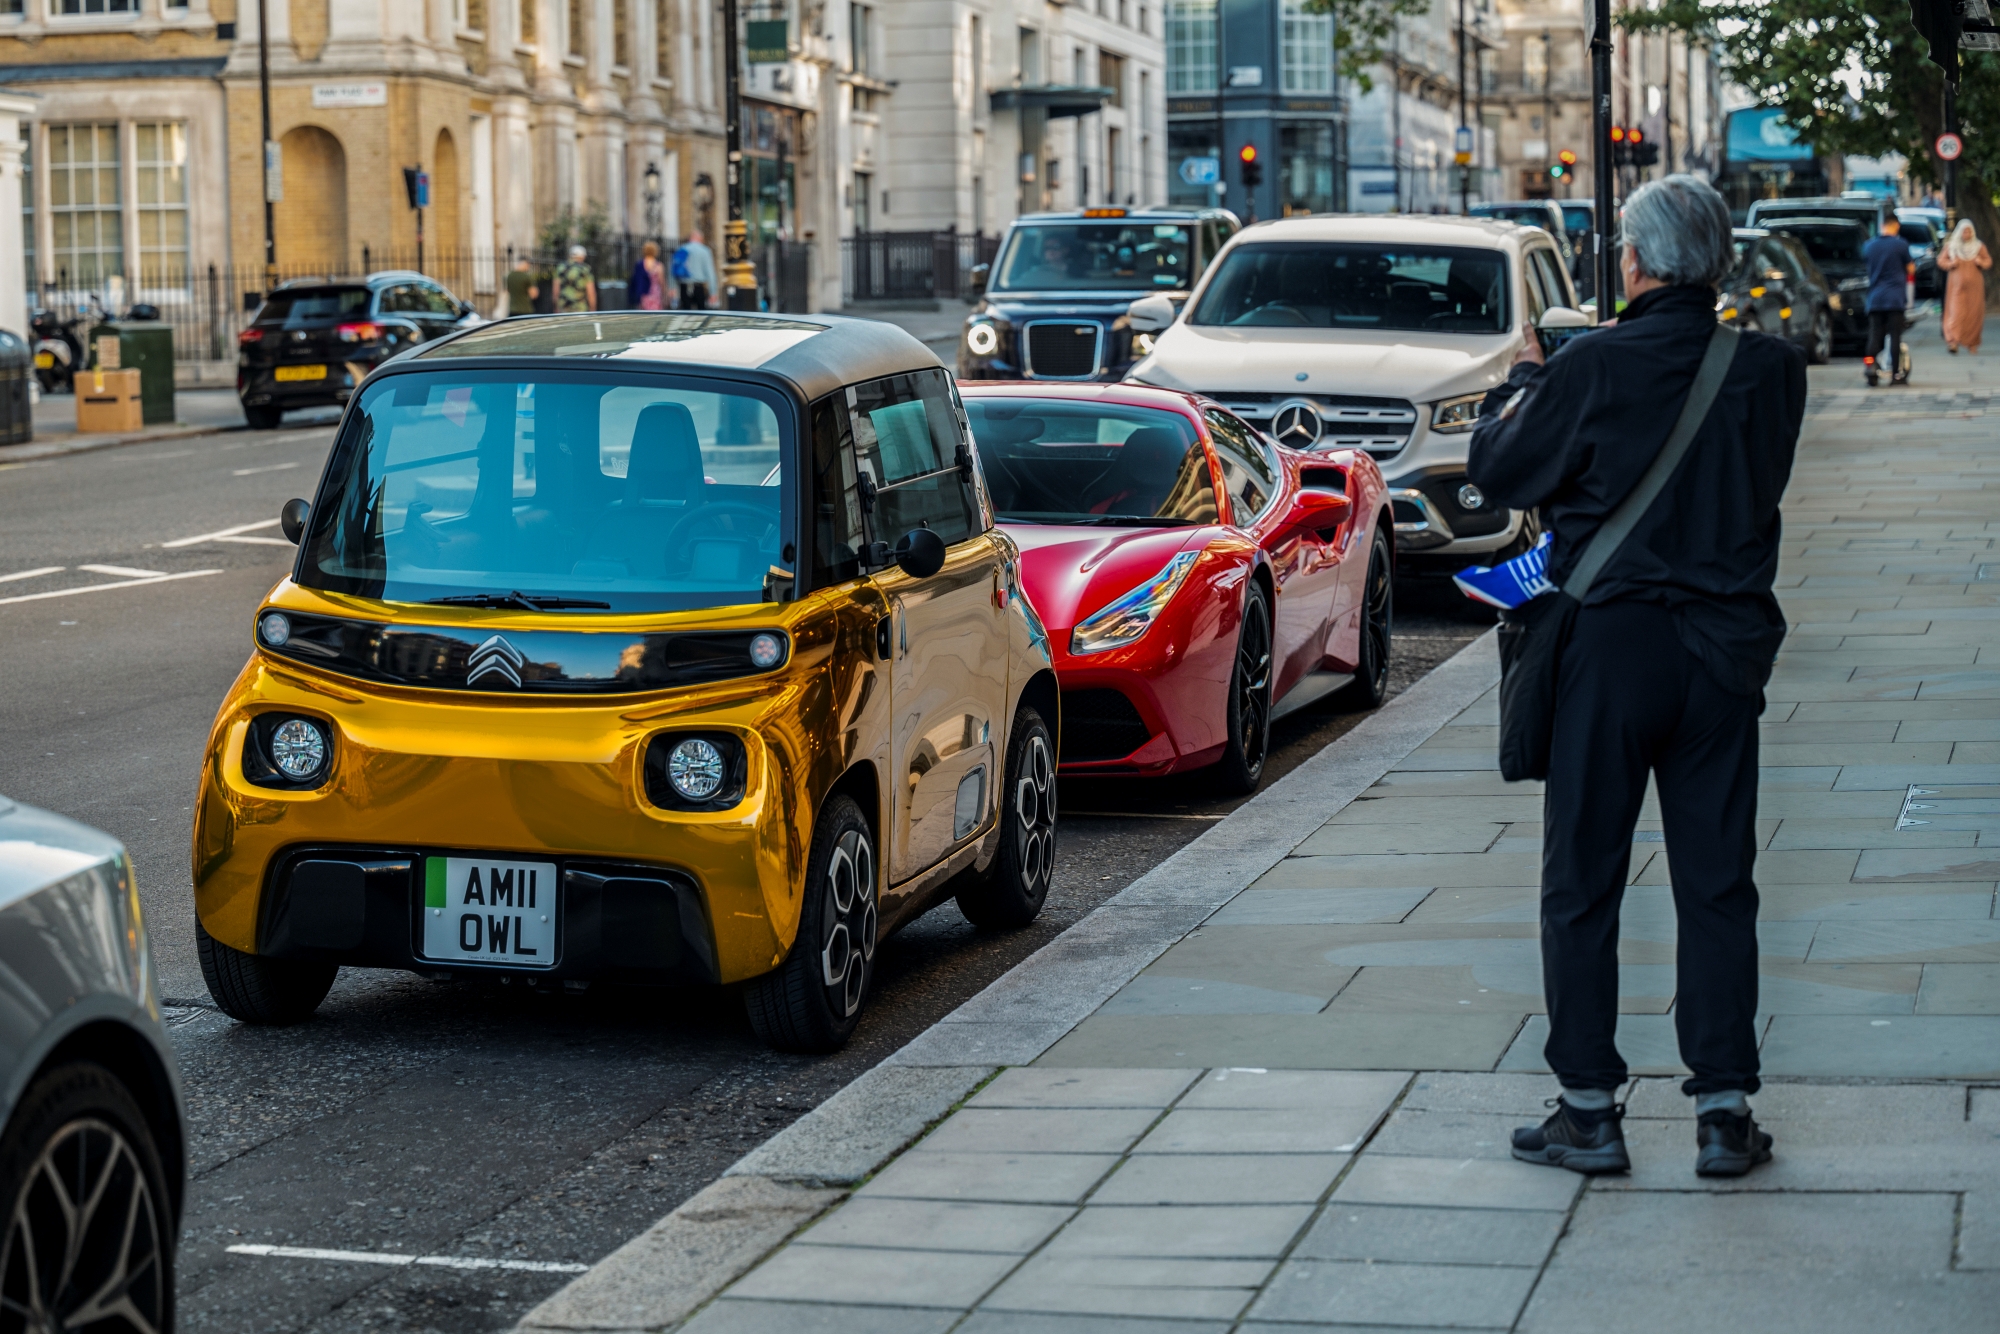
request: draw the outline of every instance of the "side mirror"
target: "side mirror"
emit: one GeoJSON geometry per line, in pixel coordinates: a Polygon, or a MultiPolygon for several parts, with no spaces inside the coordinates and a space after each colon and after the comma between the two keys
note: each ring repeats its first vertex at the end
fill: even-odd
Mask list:
{"type": "Polygon", "coordinates": [[[936,575],[942,568],[947,555],[945,543],[933,530],[918,527],[909,531],[890,554],[901,569],[913,578],[925,579],[936,575]]]}
{"type": "Polygon", "coordinates": [[[1165,329],[1174,322],[1177,312],[1171,300],[1162,294],[1153,294],[1141,298],[1131,303],[1128,312],[1129,326],[1134,333],[1156,333],[1165,329]]]}
{"type": "Polygon", "coordinates": [[[1311,529],[1325,541],[1351,513],[1352,503],[1347,495],[1333,491],[1309,488],[1301,490],[1289,516],[1286,527],[1290,529],[1311,529]]]}
{"type": "Polygon", "coordinates": [[[1537,327],[1542,330],[1586,329],[1591,327],[1591,320],[1584,311],[1564,306],[1554,306],[1546,310],[1539,321],[1537,327]]]}
{"type": "Polygon", "coordinates": [[[976,294],[983,294],[987,286],[990,275],[990,264],[981,263],[973,266],[970,271],[969,278],[971,289],[976,294]]]}
{"type": "Polygon", "coordinates": [[[294,544],[298,544],[304,535],[310,511],[310,503],[303,499],[294,498],[285,502],[281,509],[280,516],[281,528],[286,539],[294,544]]]}

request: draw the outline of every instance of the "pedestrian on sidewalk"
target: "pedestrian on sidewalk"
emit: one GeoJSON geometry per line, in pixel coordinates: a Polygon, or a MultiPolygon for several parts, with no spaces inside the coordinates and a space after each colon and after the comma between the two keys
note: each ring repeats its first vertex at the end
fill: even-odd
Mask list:
{"type": "Polygon", "coordinates": [[[514,260],[512,270],[507,274],[508,317],[532,314],[540,289],[526,257],[519,257],[514,260]]]}
{"type": "Polygon", "coordinates": [[[639,310],[658,311],[664,309],[666,274],[659,257],[659,245],[649,239],[643,245],[641,257],[634,267],[628,286],[628,292],[637,298],[639,310]]]}
{"type": "MultiPolygon", "coordinates": [[[[1657,786],[1678,923],[1676,1029],[1698,1120],[1696,1170],[1703,1175],[1740,1175],[1770,1157],[1771,1138],[1756,1127],[1747,1098],[1759,1088],[1755,860],[1759,713],[1786,623],[1771,592],[1779,554],[1780,509],[1806,404],[1805,356],[1787,341],[1750,332],[1741,336],[1684,456],[1587,588],[1560,658],[1545,795],[1541,913],[1544,984],[1551,1031],[1544,1054],[1562,1089],[1551,1118],[1514,1134],[1514,1156],[1587,1173],[1628,1169],[1616,1093],[1629,1074],[1617,1047],[1619,915],[1649,773],[1657,786]]],[[[1561,588],[1608,519],[1662,452],[1716,338],[1716,288],[1735,268],[1730,218],[1722,197],[1696,177],[1677,175],[1639,187],[1623,208],[1621,268],[1629,304],[1614,325],[1565,344],[1545,366],[1532,337],[1506,383],[1487,396],[1470,448],[1469,479],[1501,505],[1539,511],[1555,538],[1547,578],[1561,588]]]]}
{"type": "Polygon", "coordinates": [[[568,262],[558,268],[555,275],[557,311],[562,312],[578,312],[591,311],[597,309],[597,293],[593,275],[587,263],[587,250],[581,245],[571,245],[568,262]]]}
{"type": "Polygon", "coordinates": [[[1976,355],[1982,343],[1986,306],[1984,271],[1992,268],[1992,260],[1987,248],[1978,238],[1969,220],[1961,220],[1939,252],[1938,267],[1949,274],[1943,307],[1942,328],[1948,351],[1955,355],[1961,346],[1976,355]]]}
{"type": "Polygon", "coordinates": [[[1868,334],[1864,360],[1866,383],[1873,388],[1879,384],[1880,357],[1886,337],[1889,354],[1887,361],[1892,385],[1907,383],[1908,376],[1901,368],[1901,350],[1911,283],[1914,279],[1915,265],[1908,243],[1900,237],[1900,222],[1893,214],[1884,219],[1881,233],[1863,247],[1869,285],[1867,294],[1868,334]]]}
{"type": "Polygon", "coordinates": [[[714,258],[700,231],[690,231],[682,246],[675,251],[673,258],[673,275],[679,287],[681,309],[702,310],[707,308],[717,280],[714,258]]]}

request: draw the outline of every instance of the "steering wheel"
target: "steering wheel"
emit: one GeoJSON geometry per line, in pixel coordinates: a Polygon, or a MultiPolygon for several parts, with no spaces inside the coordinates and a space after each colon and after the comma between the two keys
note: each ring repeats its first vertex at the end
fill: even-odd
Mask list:
{"type": "MultiPolygon", "coordinates": [[[[684,514],[669,529],[665,541],[668,566],[677,569],[685,568],[690,562],[683,548],[683,532],[698,519],[709,521],[726,516],[743,516],[765,528],[776,522],[775,516],[766,508],[744,502],[721,500],[695,507],[684,514]]],[[[756,542],[761,532],[755,536],[730,533],[728,539],[750,544],[756,542]]]]}

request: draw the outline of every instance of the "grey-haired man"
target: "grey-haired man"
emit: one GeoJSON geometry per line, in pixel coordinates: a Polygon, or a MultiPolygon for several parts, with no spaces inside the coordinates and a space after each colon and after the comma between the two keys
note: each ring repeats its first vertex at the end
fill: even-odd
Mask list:
{"type": "MultiPolygon", "coordinates": [[[[1779,505],[1791,468],[1807,393],[1804,356],[1785,340],[1746,333],[1693,442],[1659,495],[1590,586],[1561,657],[1543,829],[1542,957],[1551,1032],[1544,1053],[1563,1090],[1548,1121],[1514,1133],[1515,1157],[1588,1173],[1629,1168],[1615,1096],[1628,1071],[1617,1049],[1619,917],[1637,820],[1650,774],[1657,786],[1678,924],[1675,1026],[1697,1115],[1697,1173],[1738,1177],[1771,1157],[1771,1139],[1752,1119],[1747,1097],[1758,1089],[1755,829],[1761,696],[1786,626],[1772,593],[1780,536],[1779,505]]],[[[1571,341],[1543,367],[1535,345],[1489,397],[1470,447],[1469,479],[1504,506],[1539,509],[1555,540],[1548,578],[1561,586],[1593,536],[1658,455],[1686,400],[1716,327],[1716,287],[1735,267],[1730,218],[1721,196],[1695,177],[1673,176],[1634,191],[1620,218],[1627,306],[1614,326],[1571,341]]]]}

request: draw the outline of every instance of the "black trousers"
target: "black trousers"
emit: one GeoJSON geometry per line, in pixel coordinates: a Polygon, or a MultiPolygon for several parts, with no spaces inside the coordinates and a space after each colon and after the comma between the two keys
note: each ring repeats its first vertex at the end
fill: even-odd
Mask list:
{"type": "Polygon", "coordinates": [[[1869,329],[1865,355],[1872,360],[1874,370],[1879,371],[1886,368],[1892,375],[1899,372],[1901,343],[1907,317],[1902,309],[1881,310],[1868,313],[1869,329]],[[1884,348],[1885,337],[1889,348],[1889,357],[1885,362],[1879,355],[1884,348]]]}
{"type": "Polygon", "coordinates": [[[1544,984],[1551,1024],[1544,1056],[1565,1087],[1613,1089],[1627,1080],[1627,1067],[1616,1047],[1619,918],[1635,826],[1651,773],[1657,783],[1678,923],[1677,990],[1673,1011],[1682,1060],[1694,1075],[1682,1086],[1688,1094],[1759,1087],[1756,1041],[1758,895],[1753,882],[1760,698],[1728,694],[1680,643],[1673,613],[1661,606],[1627,601],[1582,609],[1561,663],[1550,770],[1546,784],[1541,918],[1544,984]]]}

